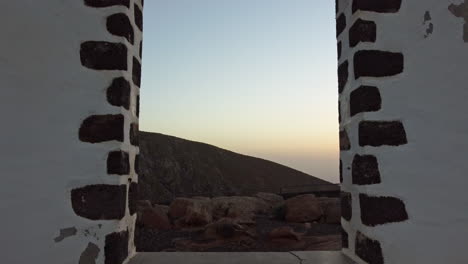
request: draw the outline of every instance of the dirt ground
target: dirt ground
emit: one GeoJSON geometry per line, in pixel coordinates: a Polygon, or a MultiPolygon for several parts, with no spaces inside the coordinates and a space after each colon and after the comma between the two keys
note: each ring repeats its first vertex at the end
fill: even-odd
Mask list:
{"type": "Polygon", "coordinates": [[[322,250],[341,250],[341,226],[334,224],[312,223],[309,225],[293,223],[288,223],[270,218],[266,216],[258,216],[254,224],[245,227],[245,235],[240,235],[227,239],[207,239],[204,235],[204,228],[179,229],[165,230],[158,230],[140,227],[136,227],[135,238],[135,243],[138,252],[182,251],[203,252],[253,252],[295,251],[308,250],[306,251],[322,250]],[[288,238],[272,240],[268,235],[272,230],[278,227],[284,227],[287,226],[293,228],[295,232],[302,234],[300,240],[288,238]]]}

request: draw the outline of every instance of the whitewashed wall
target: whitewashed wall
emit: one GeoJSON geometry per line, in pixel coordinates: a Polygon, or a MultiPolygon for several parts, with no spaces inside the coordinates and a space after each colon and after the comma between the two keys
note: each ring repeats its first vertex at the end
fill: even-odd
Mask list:
{"type": "MultiPolygon", "coordinates": [[[[45,1],[29,0],[2,1],[0,12],[2,37],[0,43],[0,84],[1,88],[0,105],[3,123],[0,141],[0,170],[2,174],[2,182],[0,186],[1,230],[0,242],[2,255],[2,263],[52,263],[73,264],[110,263],[104,260],[105,251],[111,251],[116,247],[123,248],[122,243],[108,243],[105,249],[106,236],[115,232],[129,230],[129,255],[133,254],[133,230],[135,215],[130,214],[127,203],[129,181],[136,182],[137,177],[134,171],[134,159],[139,149],[129,143],[130,122],[138,122],[136,104],[139,88],[132,83],[132,57],[140,59],[138,53],[141,37],[140,29],[134,26],[134,46],[130,44],[125,38],[111,34],[106,28],[106,17],[115,13],[125,13],[134,25],[134,1],[130,1],[128,6],[118,5],[100,8],[89,6],[84,2],[117,3],[126,1],[49,0],[45,1]],[[71,201],[72,190],[103,183],[107,186],[124,185],[124,196],[114,197],[119,204],[123,202],[124,214],[121,219],[102,220],[106,218],[114,218],[115,212],[103,212],[94,220],[78,215],[71,201]],[[128,70],[94,70],[84,66],[80,57],[81,42],[92,41],[122,42],[128,49],[128,70]],[[80,140],[79,132],[83,121],[90,115],[122,114],[124,119],[123,130],[123,142],[113,140],[91,143],[80,140]],[[107,89],[115,77],[124,77],[131,83],[130,106],[129,110],[119,106],[111,105],[106,97],[107,89]],[[129,155],[129,173],[125,175],[108,174],[107,161],[109,151],[125,150],[129,155]]],[[[93,206],[89,202],[93,197],[78,193],[81,199],[75,206],[93,206]]],[[[101,193],[103,202],[110,200],[104,187],[102,192],[93,193],[94,199],[101,193]]],[[[96,211],[103,208],[81,208],[84,214],[88,213],[96,215],[96,211]]],[[[106,136],[105,121],[100,124],[92,124],[106,136]]],[[[138,0],[136,4],[141,9],[142,3],[138,0]]]]}
{"type": "MultiPolygon", "coordinates": [[[[410,263],[468,263],[466,248],[468,241],[468,197],[465,190],[468,185],[468,164],[465,151],[468,147],[468,124],[466,120],[466,103],[468,99],[467,71],[468,67],[468,0],[424,0],[380,1],[376,6],[371,3],[379,1],[339,0],[337,17],[344,13],[346,25],[338,40],[343,47],[339,64],[349,61],[348,76],[342,71],[342,79],[348,79],[340,96],[341,119],[340,130],[348,132],[341,135],[341,157],[344,194],[351,193],[351,212],[344,202],[342,223],[349,245],[342,250],[359,263],[393,264],[410,263]],[[356,53],[360,50],[374,50],[400,53],[403,57],[403,69],[401,73],[355,78],[356,53]],[[378,89],[381,103],[372,89],[366,87],[360,95],[362,100],[354,102],[354,108],[363,110],[351,117],[352,100],[351,93],[363,85],[374,86],[378,89]],[[361,120],[399,122],[399,127],[386,124],[374,127],[373,134],[359,129],[361,120]],[[350,30],[358,19],[375,22],[376,36],[373,42],[371,26],[363,26],[353,34],[350,30]],[[376,160],[367,159],[360,168],[355,155],[373,155],[376,160]],[[360,193],[379,199],[361,201],[360,193]],[[352,38],[362,40],[354,47],[349,46],[352,38]],[[401,5],[396,11],[389,7],[401,1],[401,5]],[[373,143],[360,146],[359,139],[373,143]],[[353,14],[353,4],[361,8],[353,14]],[[356,232],[362,233],[357,239],[356,232]]],[[[358,61],[357,66],[365,68],[371,72],[390,72],[398,68],[397,57],[382,59],[372,66],[372,55],[366,59],[368,66],[358,61]]]]}

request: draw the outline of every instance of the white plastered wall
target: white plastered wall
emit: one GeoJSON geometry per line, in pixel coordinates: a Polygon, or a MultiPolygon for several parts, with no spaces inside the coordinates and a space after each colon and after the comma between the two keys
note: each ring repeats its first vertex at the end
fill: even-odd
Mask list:
{"type": "MultiPolygon", "coordinates": [[[[29,0],[2,1],[0,12],[2,39],[0,43],[0,83],[1,87],[0,106],[2,114],[2,131],[0,139],[0,169],[3,181],[0,188],[1,229],[2,263],[51,263],[76,264],[90,241],[101,249],[95,263],[104,263],[104,242],[106,234],[130,228],[130,250],[134,251],[132,230],[135,216],[130,216],[127,208],[125,217],[121,220],[93,221],[77,216],[72,209],[70,194],[72,189],[94,184],[128,184],[128,178],[137,181],[135,173],[128,176],[106,175],[106,159],[109,151],[121,149],[130,152],[131,171],[133,172],[134,157],[139,149],[130,146],[128,137],[130,120],[137,121],[134,108],[137,89],[132,85],[132,111],[110,105],[106,99],[106,90],[114,77],[122,76],[131,81],[131,72],[113,71],[95,71],[82,66],[80,60],[80,43],[91,40],[125,43],[124,38],[111,35],[106,29],[106,16],[119,12],[127,13],[133,21],[133,10],[122,6],[96,9],[85,6],[83,0],[49,0],[45,1],[29,0]],[[90,115],[122,113],[125,117],[125,142],[112,141],[96,144],[84,143],[79,140],[78,133],[82,121],[90,115]],[[58,242],[54,240],[63,228],[76,228],[77,233],[58,242]]],[[[129,69],[133,55],[139,54],[127,44],[129,51],[129,69]]],[[[141,41],[141,33],[135,29],[135,44],[141,41]]]]}
{"type": "MultiPolygon", "coordinates": [[[[348,59],[352,66],[352,55],[356,50],[367,49],[400,52],[404,54],[404,72],[398,76],[379,78],[363,78],[354,81],[353,67],[350,67],[350,78],[340,98],[342,113],[345,119],[341,126],[347,128],[352,147],[351,151],[342,152],[344,184],[342,189],[353,194],[353,217],[350,223],[342,219],[342,225],[349,235],[349,249],[342,250],[360,263],[365,263],[354,255],[355,230],[359,231],[381,243],[385,264],[412,263],[468,263],[468,255],[465,248],[468,243],[468,196],[464,193],[468,182],[468,164],[465,152],[468,147],[468,124],[466,120],[466,103],[468,99],[468,43],[463,40],[464,19],[454,16],[448,7],[452,4],[462,4],[464,0],[403,0],[400,12],[393,14],[381,14],[373,12],[358,12],[351,16],[351,1],[340,0],[346,8],[347,24],[346,32],[357,18],[373,21],[377,24],[377,39],[375,43],[361,43],[353,49],[344,49],[341,61],[348,59]],[[394,196],[404,201],[409,217],[407,221],[368,227],[360,223],[359,192],[377,196],[394,196]],[[403,122],[408,140],[408,144],[396,147],[359,147],[357,129],[360,120],[399,120],[403,122]],[[378,158],[382,184],[363,186],[352,185],[350,165],[355,153],[374,155],[378,158]],[[361,113],[349,119],[349,93],[361,84],[378,86],[382,99],[382,108],[377,112],[361,113]],[[425,21],[426,13],[430,14],[430,19],[425,21]],[[431,22],[434,30],[428,30],[431,22]]],[[[347,34],[342,41],[348,42],[347,34]]]]}

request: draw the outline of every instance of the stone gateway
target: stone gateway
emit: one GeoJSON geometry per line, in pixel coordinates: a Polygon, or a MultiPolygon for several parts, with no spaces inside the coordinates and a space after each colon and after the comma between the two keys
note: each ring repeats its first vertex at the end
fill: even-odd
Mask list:
{"type": "MultiPolygon", "coordinates": [[[[0,43],[0,78],[2,90],[1,103],[4,124],[0,138],[2,183],[0,191],[1,224],[4,228],[1,239],[3,263],[120,264],[126,263],[136,256],[134,243],[138,182],[138,124],[142,61],[143,0],[16,0],[2,2],[0,13],[3,39],[0,43]]],[[[468,49],[468,0],[336,0],[337,66],[340,151],[341,206],[342,252],[358,263],[376,264],[437,263],[468,263],[466,248],[468,241],[468,197],[466,193],[468,165],[466,156],[468,127],[466,120],[468,49]]]]}

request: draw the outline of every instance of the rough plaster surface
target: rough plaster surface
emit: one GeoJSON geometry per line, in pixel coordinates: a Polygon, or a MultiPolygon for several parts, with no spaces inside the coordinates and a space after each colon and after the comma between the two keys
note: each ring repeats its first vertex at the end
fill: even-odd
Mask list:
{"type": "MultiPolygon", "coordinates": [[[[80,43],[91,40],[127,43],[125,38],[112,35],[106,30],[105,17],[115,13],[127,13],[132,20],[134,11],[123,6],[97,9],[86,6],[82,0],[71,1],[55,0],[42,1],[30,0],[4,1],[0,10],[3,37],[0,43],[0,49],[4,51],[0,55],[0,84],[2,88],[0,107],[4,124],[0,140],[2,181],[0,189],[0,207],[4,211],[0,223],[3,228],[0,243],[2,247],[2,263],[48,263],[77,264],[90,242],[101,250],[95,261],[96,264],[104,263],[103,257],[104,239],[106,234],[133,227],[135,216],[129,216],[128,208],[123,221],[109,220],[92,221],[78,216],[72,210],[70,195],[72,189],[92,184],[128,184],[128,178],[107,174],[106,162],[108,151],[121,150],[132,152],[130,163],[133,171],[134,155],[138,150],[129,144],[128,135],[131,122],[137,122],[133,98],[130,111],[108,104],[106,97],[106,90],[113,78],[122,76],[129,80],[133,77],[131,72],[113,71],[95,71],[82,67],[80,60],[80,43]],[[78,137],[79,124],[87,117],[94,114],[122,114],[126,116],[124,142],[111,141],[98,144],[82,143],[78,137]],[[77,233],[69,237],[70,232],[65,231],[66,240],[60,237],[64,227],[74,227],[77,233]]],[[[127,60],[131,62],[133,53],[137,56],[138,50],[137,46],[127,60]]],[[[135,36],[136,44],[142,40],[139,32],[135,36]]],[[[132,99],[139,90],[132,88],[132,99]]],[[[130,253],[135,248],[131,242],[130,253]]]]}
{"type": "MultiPolygon", "coordinates": [[[[390,14],[358,11],[352,16],[348,0],[340,0],[340,10],[344,11],[351,25],[359,18],[377,22],[377,43],[361,43],[351,50],[348,46],[348,35],[343,33],[338,40],[343,43],[341,62],[349,59],[352,66],[352,56],[356,50],[373,49],[403,53],[405,59],[404,72],[395,76],[379,78],[361,78],[357,80],[350,78],[340,97],[342,123],[339,128],[348,130],[351,151],[341,151],[341,159],[343,166],[343,190],[352,194],[353,210],[351,222],[342,219],[342,224],[349,236],[349,247],[342,250],[359,263],[365,263],[354,255],[356,229],[381,243],[385,264],[412,263],[468,263],[468,257],[465,248],[468,243],[468,200],[466,193],[468,165],[465,152],[468,147],[466,137],[468,130],[465,114],[468,91],[466,84],[466,69],[468,65],[468,46],[464,37],[465,14],[461,11],[467,8],[464,0],[403,0],[400,12],[390,14]],[[392,196],[404,201],[409,219],[403,222],[386,224],[373,227],[364,226],[360,221],[359,193],[382,196],[392,196]],[[361,120],[402,120],[409,143],[399,146],[361,147],[358,143],[358,125],[361,120]],[[347,169],[351,164],[355,154],[378,156],[381,184],[361,186],[352,184],[351,170],[347,169]],[[378,86],[382,99],[382,106],[379,111],[362,113],[350,117],[348,101],[350,93],[361,85],[378,86]],[[427,38],[429,18],[433,26],[432,34],[427,38]]],[[[349,75],[353,76],[353,68],[349,67],[349,75]]]]}

